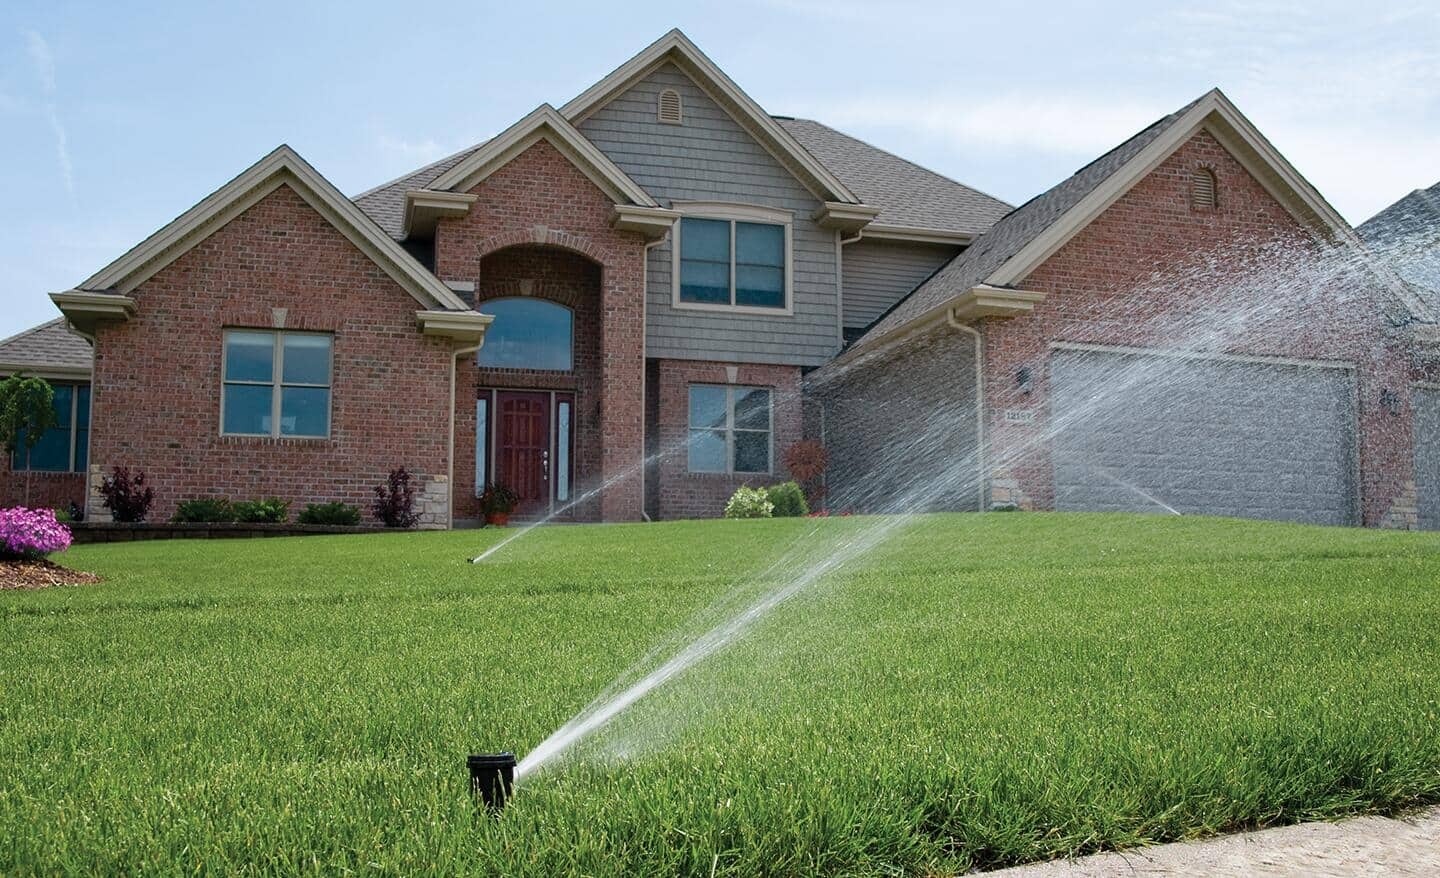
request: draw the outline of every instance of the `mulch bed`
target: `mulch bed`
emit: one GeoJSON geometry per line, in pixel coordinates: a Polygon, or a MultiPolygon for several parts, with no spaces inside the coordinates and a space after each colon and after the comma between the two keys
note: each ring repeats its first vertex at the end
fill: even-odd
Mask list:
{"type": "Polygon", "coordinates": [[[30,560],[24,559],[0,559],[0,589],[38,589],[64,585],[94,584],[101,581],[100,577],[91,573],[73,570],[43,559],[30,560]]]}

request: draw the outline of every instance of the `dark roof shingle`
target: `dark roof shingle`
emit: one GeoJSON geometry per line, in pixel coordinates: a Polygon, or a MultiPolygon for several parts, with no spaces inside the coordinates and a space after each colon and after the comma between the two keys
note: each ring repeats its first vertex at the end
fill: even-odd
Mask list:
{"type": "Polygon", "coordinates": [[[483,146],[481,142],[353,197],[352,201],[376,222],[390,236],[399,240],[403,232],[405,193],[410,190],[426,188],[429,184],[483,146]]]}
{"type": "Polygon", "coordinates": [[[1427,189],[1416,189],[1355,228],[1361,238],[1406,281],[1408,287],[1433,313],[1440,312],[1440,182],[1427,189]]]}
{"type": "Polygon", "coordinates": [[[63,318],[57,318],[0,341],[0,364],[8,368],[19,367],[41,369],[46,367],[91,368],[93,360],[92,350],[88,342],[68,329],[63,318]]]}
{"type": "Polygon", "coordinates": [[[866,204],[882,209],[875,222],[879,224],[939,230],[979,235],[1012,209],[1009,204],[860,140],[814,120],[776,117],[783,127],[866,204]]]}

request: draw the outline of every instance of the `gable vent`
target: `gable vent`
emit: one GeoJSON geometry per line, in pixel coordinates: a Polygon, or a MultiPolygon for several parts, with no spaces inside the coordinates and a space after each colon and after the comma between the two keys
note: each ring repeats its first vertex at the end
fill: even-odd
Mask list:
{"type": "Polygon", "coordinates": [[[1192,207],[1196,209],[1214,209],[1217,205],[1217,186],[1214,172],[1207,168],[1198,168],[1191,173],[1191,199],[1192,207]]]}
{"type": "Polygon", "coordinates": [[[678,125],[683,123],[682,112],[682,102],[679,93],[673,89],[663,89],[658,96],[657,114],[658,122],[678,125]]]}

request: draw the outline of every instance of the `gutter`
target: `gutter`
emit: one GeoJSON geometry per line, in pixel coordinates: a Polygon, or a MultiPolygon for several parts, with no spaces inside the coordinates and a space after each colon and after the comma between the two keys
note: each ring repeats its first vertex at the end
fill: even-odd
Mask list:
{"type": "MultiPolygon", "coordinates": [[[[650,252],[653,248],[668,240],[671,234],[667,231],[663,236],[644,245],[642,257],[642,282],[641,358],[642,362],[641,385],[641,427],[640,431],[641,445],[641,455],[639,479],[641,498],[641,517],[646,523],[653,522],[646,509],[647,446],[646,422],[648,410],[647,395],[648,362],[646,357],[648,310],[648,263],[650,252]]],[[[672,256],[670,271],[674,271],[674,257],[672,256]]]]}
{"type": "Polygon", "coordinates": [[[456,419],[455,410],[458,363],[461,357],[477,352],[484,344],[483,336],[478,343],[456,349],[453,353],[450,372],[449,391],[449,425],[447,458],[448,462],[448,477],[447,529],[453,530],[454,522],[454,505],[455,491],[454,468],[455,433],[456,419]]]}
{"type": "Polygon", "coordinates": [[[985,512],[987,507],[986,433],[985,408],[984,356],[983,334],[977,328],[960,322],[956,319],[955,310],[952,308],[945,321],[951,328],[971,335],[974,341],[975,363],[975,385],[977,420],[976,430],[977,446],[976,451],[979,475],[978,484],[978,512],[985,512]]]}

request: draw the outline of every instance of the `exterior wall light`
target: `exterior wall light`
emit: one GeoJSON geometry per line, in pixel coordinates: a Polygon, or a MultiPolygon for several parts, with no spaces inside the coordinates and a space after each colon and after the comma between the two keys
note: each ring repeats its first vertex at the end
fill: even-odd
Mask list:
{"type": "Polygon", "coordinates": [[[1017,387],[1022,394],[1029,394],[1033,388],[1033,374],[1030,366],[1022,366],[1017,370],[1016,377],[1017,387]]]}
{"type": "Polygon", "coordinates": [[[1403,410],[1403,401],[1400,395],[1390,388],[1383,388],[1379,395],[1379,403],[1387,412],[1393,416],[1400,416],[1403,410]]]}

